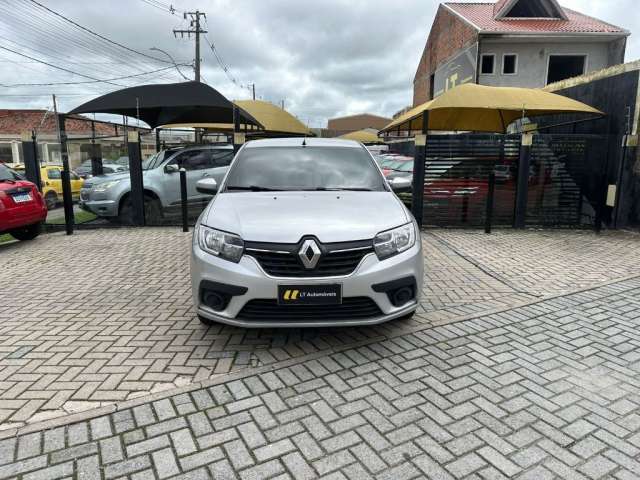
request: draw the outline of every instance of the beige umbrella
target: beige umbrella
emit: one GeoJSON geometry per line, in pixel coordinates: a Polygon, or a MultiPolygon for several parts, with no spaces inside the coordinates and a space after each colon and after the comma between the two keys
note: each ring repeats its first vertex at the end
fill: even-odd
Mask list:
{"type": "Polygon", "coordinates": [[[603,116],[602,112],[588,105],[570,98],[537,89],[506,87],[491,87],[468,83],[449,90],[440,96],[413,109],[396,119],[380,131],[384,132],[422,130],[424,114],[428,112],[428,130],[496,132],[505,133],[508,125],[519,118],[568,113],[582,113],[603,116]]]}

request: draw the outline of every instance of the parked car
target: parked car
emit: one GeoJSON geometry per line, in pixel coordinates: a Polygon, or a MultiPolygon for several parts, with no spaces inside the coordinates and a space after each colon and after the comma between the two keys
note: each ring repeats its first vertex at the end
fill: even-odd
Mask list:
{"type": "Polygon", "coordinates": [[[385,161],[382,165],[383,174],[387,177],[393,172],[408,173],[413,171],[413,157],[401,156],[397,156],[385,161]]]}
{"type": "Polygon", "coordinates": [[[42,223],[47,217],[47,209],[43,198],[35,184],[27,181],[17,172],[0,163],[0,234],[8,233],[18,240],[30,240],[34,238],[40,233],[42,223]]]}
{"type": "Polygon", "coordinates": [[[422,251],[418,227],[411,214],[393,192],[377,167],[372,156],[361,143],[346,140],[313,138],[284,138],[250,141],[241,148],[222,184],[211,177],[200,180],[196,186],[202,193],[217,194],[200,217],[194,232],[191,260],[191,273],[193,298],[198,316],[203,323],[217,322],[247,327],[316,327],[378,324],[392,319],[411,316],[417,308],[423,276],[422,251]]]}
{"type": "MultiPolygon", "coordinates": [[[[128,164],[124,165],[117,163],[103,163],[102,167],[103,169],[103,175],[107,175],[115,173],[120,173],[128,171],[128,164]]],[[[84,179],[92,177],[92,165],[91,160],[87,160],[75,169],[76,174],[84,179]]]]}
{"type": "MultiPolygon", "coordinates": [[[[55,208],[58,204],[62,202],[63,197],[62,182],[62,166],[58,165],[47,165],[41,167],[40,171],[41,183],[41,191],[49,210],[55,208]]],[[[73,171],[70,171],[70,182],[73,200],[78,200],[82,186],[84,182],[82,178],[73,171]]],[[[24,177],[25,168],[22,164],[14,169],[24,177]]]]}
{"type": "MultiPolygon", "coordinates": [[[[144,201],[146,215],[150,222],[160,221],[165,208],[181,205],[180,186],[178,172],[180,168],[185,168],[187,177],[187,194],[189,203],[208,201],[210,196],[197,192],[196,181],[208,175],[220,182],[226,173],[233,157],[233,147],[229,145],[203,145],[169,149],[159,152],[143,162],[144,201]]],[[[133,209],[130,196],[131,188],[129,171],[114,174],[97,176],[87,179],[81,192],[80,207],[99,216],[124,222],[130,222],[133,209]]]]}
{"type": "MultiPolygon", "coordinates": [[[[63,200],[62,180],[62,167],[58,166],[46,166],[41,168],[42,194],[45,200],[48,209],[52,209],[63,200]]],[[[70,174],[70,181],[72,196],[73,200],[79,200],[80,192],[84,182],[73,170],[70,174]]]]}

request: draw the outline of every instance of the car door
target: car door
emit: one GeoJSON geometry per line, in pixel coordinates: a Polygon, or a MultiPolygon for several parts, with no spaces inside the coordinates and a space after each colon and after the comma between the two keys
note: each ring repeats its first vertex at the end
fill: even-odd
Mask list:
{"type": "Polygon", "coordinates": [[[61,169],[56,167],[46,167],[46,175],[45,186],[55,191],[55,192],[60,198],[62,195],[62,188],[61,173],[61,169]]]}
{"type": "MultiPolygon", "coordinates": [[[[196,191],[196,182],[206,175],[206,170],[209,164],[208,156],[204,149],[190,149],[179,153],[164,166],[175,165],[186,170],[187,184],[187,197],[188,201],[193,201],[202,196],[196,191]]],[[[179,173],[166,173],[166,169],[163,180],[164,186],[163,190],[167,196],[165,203],[169,205],[181,202],[180,193],[179,173]]]]}

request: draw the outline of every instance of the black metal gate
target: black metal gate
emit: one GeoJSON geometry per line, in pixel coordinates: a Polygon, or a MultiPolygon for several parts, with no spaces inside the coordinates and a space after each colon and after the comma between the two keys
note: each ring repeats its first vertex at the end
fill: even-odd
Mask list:
{"type": "Polygon", "coordinates": [[[601,135],[537,134],[530,137],[531,145],[522,144],[522,135],[476,134],[429,134],[426,145],[422,220],[423,226],[464,227],[479,227],[485,225],[489,196],[492,192],[491,222],[497,226],[513,226],[516,222],[516,197],[520,194],[524,206],[519,224],[531,226],[593,226],[604,198],[603,187],[607,162],[609,137],[601,135]],[[491,177],[496,179],[492,189],[491,177]]]}
{"type": "Polygon", "coordinates": [[[602,180],[605,174],[606,160],[608,152],[607,136],[595,135],[543,134],[533,136],[530,159],[526,216],[526,225],[563,226],[594,225],[598,204],[602,201],[602,180]],[[595,162],[586,161],[588,157],[596,158],[595,162]],[[595,171],[589,170],[593,164],[598,166],[595,171]]]}
{"type": "Polygon", "coordinates": [[[492,172],[496,177],[493,212],[493,223],[497,225],[511,225],[513,220],[519,151],[520,143],[520,136],[477,134],[448,135],[431,135],[427,136],[424,189],[423,225],[455,227],[470,226],[476,227],[484,225],[485,221],[487,199],[489,191],[489,177],[492,172]]]}

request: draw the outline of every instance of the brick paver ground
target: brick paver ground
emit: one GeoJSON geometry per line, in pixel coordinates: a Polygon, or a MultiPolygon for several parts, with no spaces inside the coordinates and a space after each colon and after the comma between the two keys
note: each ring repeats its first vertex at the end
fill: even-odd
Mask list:
{"type": "Polygon", "coordinates": [[[42,236],[33,242],[0,246],[3,280],[0,292],[0,431],[113,403],[188,384],[249,367],[256,367],[373,339],[380,339],[498,309],[508,308],[540,298],[635,274],[640,260],[637,234],[614,233],[598,236],[583,232],[498,232],[490,236],[466,232],[437,230],[424,234],[426,276],[423,300],[419,312],[411,321],[395,321],[375,328],[258,330],[247,330],[223,326],[206,328],[196,320],[191,304],[188,263],[190,235],[171,229],[126,229],[77,232],[72,238],[59,234],[42,236]]]}
{"type": "Polygon", "coordinates": [[[114,413],[63,426],[36,431],[0,440],[0,479],[112,478],[253,479],[370,478],[396,480],[419,478],[442,479],[638,479],[640,471],[640,278],[636,278],[446,325],[432,327],[332,353],[314,355],[214,382],[210,386],[133,406],[124,404],[114,413]]]}

